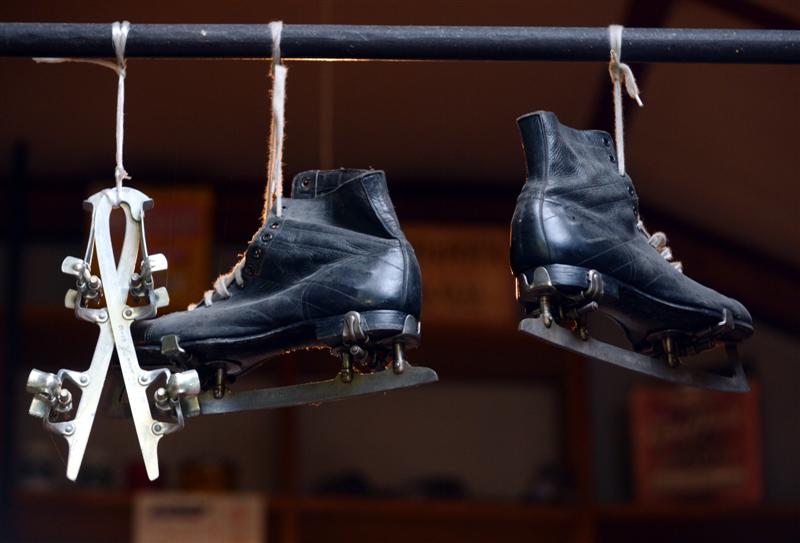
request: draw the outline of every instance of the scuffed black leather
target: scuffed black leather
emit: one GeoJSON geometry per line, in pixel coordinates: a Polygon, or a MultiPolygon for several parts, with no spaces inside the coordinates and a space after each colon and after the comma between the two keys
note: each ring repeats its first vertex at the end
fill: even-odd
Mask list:
{"type": "Polygon", "coordinates": [[[231,298],[221,299],[215,294],[211,306],[199,305],[196,309],[168,314],[153,320],[137,322],[132,329],[138,344],[157,344],[164,335],[177,334],[186,342],[215,338],[231,339],[257,334],[295,323],[344,314],[349,311],[390,310],[405,312],[419,318],[421,309],[421,282],[419,266],[412,247],[402,232],[389,195],[384,172],[375,170],[308,171],[298,174],[292,182],[292,197],[283,201],[283,215],[279,217],[272,211],[247,248],[243,286],[230,285],[231,298]]]}
{"type": "Polygon", "coordinates": [[[510,256],[513,274],[530,273],[538,266],[553,264],[571,265],[594,269],[631,285],[647,294],[675,304],[709,310],[721,315],[723,308],[729,309],[738,322],[753,323],[749,313],[742,304],[700,284],[673,268],[648,242],[647,237],[637,228],[638,212],[638,199],[630,178],[619,175],[613,141],[609,134],[601,131],[579,131],[560,124],[556,116],[549,112],[534,112],[518,118],[527,166],[527,180],[518,199],[512,222],[510,256]]]}

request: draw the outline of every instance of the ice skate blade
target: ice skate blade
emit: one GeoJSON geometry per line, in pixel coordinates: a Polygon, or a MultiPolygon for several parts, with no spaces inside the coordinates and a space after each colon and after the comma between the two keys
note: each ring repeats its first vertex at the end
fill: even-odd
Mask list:
{"type": "Polygon", "coordinates": [[[184,405],[184,412],[187,416],[216,414],[317,404],[359,396],[383,392],[421,385],[438,381],[438,375],[433,369],[420,366],[415,368],[406,362],[403,373],[397,374],[390,369],[368,374],[354,374],[351,382],[343,382],[340,374],[330,380],[287,386],[227,393],[222,399],[215,399],[211,390],[197,397],[198,403],[184,405]]]}
{"type": "Polygon", "coordinates": [[[654,377],[675,383],[684,385],[730,392],[746,392],[750,390],[741,364],[737,359],[734,363],[734,374],[729,377],[702,371],[694,371],[685,367],[670,368],[661,360],[621,348],[590,338],[582,340],[566,328],[557,325],[547,329],[540,318],[527,318],[520,321],[518,329],[544,341],[582,355],[654,377]]]}

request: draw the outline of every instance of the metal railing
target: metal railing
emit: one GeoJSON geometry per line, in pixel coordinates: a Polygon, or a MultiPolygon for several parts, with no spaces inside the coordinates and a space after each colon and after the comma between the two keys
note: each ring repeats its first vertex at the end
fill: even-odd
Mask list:
{"type": "MultiPolygon", "coordinates": [[[[284,58],[318,60],[531,60],[576,61],[608,60],[609,54],[608,28],[549,27],[372,26],[288,24],[284,26],[281,47],[284,58]]],[[[625,28],[623,36],[624,61],[629,62],[680,62],[789,64],[800,63],[800,30],[675,29],[653,28],[625,28]]],[[[271,55],[271,38],[267,24],[135,24],[131,25],[125,53],[127,57],[174,58],[265,58],[271,55]]],[[[35,23],[0,23],[0,56],[31,57],[112,57],[111,24],[35,23]]]]}

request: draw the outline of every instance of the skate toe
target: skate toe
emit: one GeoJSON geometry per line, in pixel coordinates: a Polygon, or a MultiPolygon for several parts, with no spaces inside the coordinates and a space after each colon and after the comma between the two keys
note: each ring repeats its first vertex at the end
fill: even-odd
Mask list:
{"type": "Polygon", "coordinates": [[[735,325],[735,329],[737,338],[743,339],[752,335],[753,329],[753,320],[748,310],[743,304],[736,300],[731,298],[725,297],[725,302],[724,307],[732,313],[735,325]]]}
{"type": "Polygon", "coordinates": [[[182,311],[172,313],[153,319],[137,321],[131,326],[131,333],[137,348],[160,348],[161,338],[166,335],[175,334],[188,341],[197,339],[198,321],[203,321],[204,317],[198,312],[196,315],[194,311],[182,311]]]}

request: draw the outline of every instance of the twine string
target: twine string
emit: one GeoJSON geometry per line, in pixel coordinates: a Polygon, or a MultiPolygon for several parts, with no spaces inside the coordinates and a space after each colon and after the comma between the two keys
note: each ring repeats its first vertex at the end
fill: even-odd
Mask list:
{"type": "Polygon", "coordinates": [[[63,63],[70,62],[92,64],[104,67],[113,70],[118,76],[116,119],[115,135],[116,153],[115,180],[117,191],[117,198],[119,198],[119,192],[123,185],[123,181],[131,178],[123,166],[124,118],[125,85],[126,69],[125,48],[131,24],[127,21],[112,23],[112,43],[116,58],[116,63],[105,60],[95,59],[65,58],[47,58],[39,57],[32,59],[38,63],[63,63]]]}
{"type": "Polygon", "coordinates": [[[622,39],[623,25],[609,25],[610,59],[608,69],[613,85],[613,94],[615,129],[615,140],[617,155],[618,171],[621,176],[625,176],[624,131],[622,95],[622,84],[624,83],[627,94],[636,101],[639,106],[643,106],[636,80],[630,66],[622,61],[622,39]]]}

